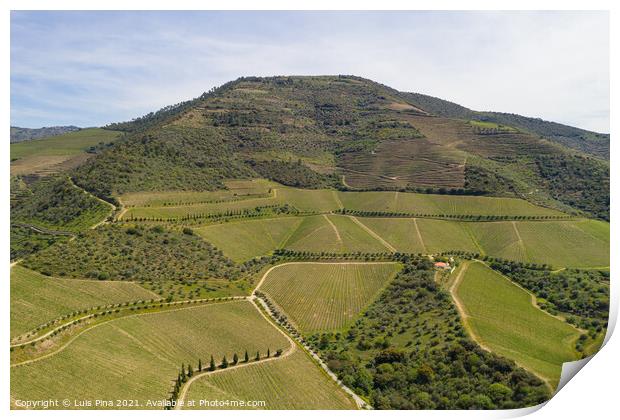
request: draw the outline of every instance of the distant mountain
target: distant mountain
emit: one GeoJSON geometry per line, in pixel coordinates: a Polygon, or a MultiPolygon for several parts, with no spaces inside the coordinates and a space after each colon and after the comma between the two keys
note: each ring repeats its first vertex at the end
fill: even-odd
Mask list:
{"type": "Polygon", "coordinates": [[[131,191],[180,190],[207,190],[224,187],[222,181],[227,178],[266,177],[286,184],[318,188],[328,185],[355,190],[394,190],[459,194],[477,194],[520,197],[537,204],[609,220],[609,136],[516,115],[472,111],[459,105],[424,95],[401,92],[375,82],[355,76],[281,76],[264,78],[252,77],[240,78],[189,101],[170,106],[128,122],[111,124],[105,128],[127,132],[125,139],[100,152],[72,173],[75,182],[101,197],[113,201],[116,194],[131,191]]]}
{"type": "Polygon", "coordinates": [[[44,127],[35,129],[10,126],[10,142],[14,143],[22,141],[43,138],[60,135],[69,132],[79,131],[82,128],[74,126],[62,126],[44,127]]]}
{"type": "Polygon", "coordinates": [[[403,95],[426,110],[436,115],[450,118],[471,119],[490,122],[515,127],[579,151],[609,160],[610,146],[610,135],[598,133],[554,122],[545,121],[539,118],[534,118],[508,113],[474,111],[460,105],[441,99],[418,93],[403,93],[403,95]]]}

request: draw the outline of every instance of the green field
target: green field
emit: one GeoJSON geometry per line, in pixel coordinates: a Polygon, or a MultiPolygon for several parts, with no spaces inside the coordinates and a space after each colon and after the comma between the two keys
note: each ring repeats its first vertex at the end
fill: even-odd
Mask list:
{"type": "Polygon", "coordinates": [[[560,378],[562,363],[577,359],[578,356],[573,347],[580,333],[577,329],[534,306],[531,295],[505,277],[481,263],[473,262],[467,268],[461,282],[456,285],[455,293],[462,305],[467,317],[465,321],[475,337],[482,345],[499,354],[514,360],[526,368],[547,380],[555,388],[560,378]]]}
{"type": "Polygon", "coordinates": [[[339,196],[345,208],[352,210],[371,211],[398,212],[437,215],[477,215],[512,216],[558,216],[563,214],[560,212],[542,207],[536,206],[524,200],[511,198],[425,194],[394,192],[340,192],[339,196]]]}
{"type": "Polygon", "coordinates": [[[171,191],[149,192],[138,192],[126,193],[119,196],[119,200],[127,206],[162,206],[170,204],[184,204],[201,203],[209,201],[232,200],[238,200],[255,196],[260,196],[269,194],[270,189],[276,185],[275,183],[261,179],[252,179],[250,180],[233,180],[223,181],[227,188],[226,190],[207,191],[171,191]]]}
{"type": "Polygon", "coordinates": [[[280,202],[289,204],[302,211],[328,212],[343,208],[339,199],[338,191],[333,190],[322,189],[316,190],[308,190],[286,187],[277,187],[277,198],[280,202]]]}
{"type": "Polygon", "coordinates": [[[196,233],[223,251],[225,255],[236,261],[245,261],[253,257],[266,255],[277,249],[289,249],[299,251],[344,253],[349,252],[388,252],[389,250],[383,243],[372,236],[348,216],[326,214],[304,217],[287,217],[238,221],[204,226],[195,229],[196,233]]]}
{"type": "Polygon", "coordinates": [[[388,252],[388,248],[358,225],[349,217],[337,215],[319,215],[305,218],[298,228],[291,236],[285,245],[287,249],[299,251],[344,253],[349,252],[388,252]]]}
{"type": "Polygon", "coordinates": [[[421,234],[418,234],[419,226],[419,219],[387,218],[367,218],[357,217],[359,221],[371,229],[380,236],[387,242],[399,251],[407,253],[426,253],[428,252],[421,234]]]}
{"type": "Polygon", "coordinates": [[[71,156],[79,154],[85,151],[88,147],[96,145],[102,142],[107,143],[117,138],[120,132],[95,128],[90,128],[42,139],[24,141],[16,143],[12,143],[10,147],[10,154],[11,160],[24,158],[32,156],[71,156]]]}
{"type": "MultiPolygon", "coordinates": [[[[202,377],[192,384],[185,399],[186,404],[192,400],[196,401],[195,409],[207,409],[211,407],[199,406],[199,400],[227,400],[264,401],[266,405],[257,408],[273,410],[298,409],[356,409],[355,405],[345,393],[328,377],[321,371],[303,351],[296,349],[294,353],[284,358],[276,358],[264,363],[255,364],[229,371],[222,371],[202,377]]],[[[221,407],[218,409],[233,409],[236,407],[221,407]]],[[[238,409],[250,409],[250,406],[238,409]]]]}
{"type": "Polygon", "coordinates": [[[294,263],[275,267],[268,275],[259,289],[264,292],[287,314],[292,322],[304,333],[341,329],[350,324],[366,306],[372,302],[379,292],[397,273],[400,265],[393,263],[378,264],[366,263],[294,263]]]}
{"type": "Polygon", "coordinates": [[[206,364],[212,354],[219,362],[225,354],[230,361],[235,352],[242,356],[246,348],[250,354],[288,348],[289,343],[281,333],[266,321],[251,303],[244,301],[236,301],[139,316],[128,317],[107,323],[87,331],[75,339],[67,348],[45,359],[29,364],[11,368],[11,399],[36,400],[46,400],[51,398],[88,399],[94,400],[137,399],[142,405],[148,399],[166,399],[182,363],[191,363],[195,369],[199,358],[206,364]]]}
{"type": "Polygon", "coordinates": [[[11,270],[10,292],[11,296],[10,319],[10,337],[15,337],[51,320],[79,309],[86,309],[94,306],[132,301],[144,299],[159,299],[159,296],[131,282],[63,279],[44,276],[20,266],[14,266],[11,270]]]}
{"type": "Polygon", "coordinates": [[[435,253],[458,250],[529,263],[547,264],[557,267],[609,267],[609,223],[590,220],[551,221],[463,222],[418,218],[383,218],[355,217],[358,221],[384,240],[383,243],[347,216],[329,214],[303,217],[290,217],[241,221],[207,226],[195,229],[201,236],[222,250],[228,256],[237,261],[244,261],[256,256],[266,255],[278,248],[315,252],[390,252],[390,246],[400,252],[413,253],[435,253]],[[575,243],[584,245],[576,248],[575,243]]]}
{"type": "Polygon", "coordinates": [[[400,252],[427,253],[435,253],[456,250],[478,253],[494,257],[529,263],[547,264],[557,267],[609,267],[610,246],[609,223],[591,220],[549,221],[463,222],[430,219],[388,218],[367,218],[357,217],[358,220],[371,229],[400,252]]]}
{"type": "Polygon", "coordinates": [[[263,219],[234,222],[211,225],[194,229],[197,234],[220,249],[230,258],[238,262],[246,261],[254,257],[268,254],[275,249],[282,248],[290,236],[302,222],[303,218],[293,217],[285,217],[273,219],[263,219]]]}

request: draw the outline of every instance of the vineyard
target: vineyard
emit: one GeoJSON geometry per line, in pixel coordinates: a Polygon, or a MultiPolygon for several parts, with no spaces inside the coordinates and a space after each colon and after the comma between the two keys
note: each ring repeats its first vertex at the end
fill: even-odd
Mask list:
{"type": "Polygon", "coordinates": [[[96,281],[56,278],[44,276],[38,273],[16,265],[11,270],[11,285],[10,289],[12,298],[10,311],[11,329],[10,333],[11,337],[15,337],[59,316],[68,314],[74,311],[90,308],[94,306],[148,299],[159,298],[159,296],[131,282],[115,281],[96,281]]]}
{"type": "Polygon", "coordinates": [[[372,302],[378,293],[394,276],[399,268],[397,264],[388,263],[384,264],[352,263],[332,264],[314,263],[316,264],[289,264],[280,266],[271,271],[259,289],[265,293],[287,314],[295,325],[303,332],[311,332],[342,329],[351,323],[366,306],[372,302]]]}
{"type": "MultiPolygon", "coordinates": [[[[230,371],[222,371],[199,379],[192,384],[187,394],[186,401],[191,400],[195,401],[204,400],[210,401],[219,400],[233,400],[242,399],[246,401],[265,401],[265,407],[220,407],[216,409],[250,409],[254,408],[271,410],[302,409],[308,410],[327,409],[355,409],[355,404],[328,378],[317,368],[312,360],[302,351],[298,349],[286,358],[276,358],[265,363],[249,365],[243,368],[230,371]]],[[[207,409],[210,407],[201,406],[197,404],[194,409],[207,409]]]]}
{"type": "Polygon", "coordinates": [[[559,380],[563,362],[574,360],[579,357],[573,347],[580,334],[577,329],[554,317],[534,306],[532,295],[513,283],[507,278],[480,263],[474,262],[468,266],[460,283],[455,285],[455,295],[462,304],[466,316],[465,323],[471,330],[475,339],[492,351],[516,361],[546,380],[555,388],[559,380]]]}
{"type": "Polygon", "coordinates": [[[33,399],[64,398],[69,395],[77,399],[136,399],[143,403],[148,399],[166,399],[170,391],[170,380],[175,378],[182,364],[197,366],[199,357],[206,366],[212,354],[219,362],[225,356],[232,361],[234,353],[242,355],[246,350],[253,354],[259,351],[263,354],[269,349],[286,349],[289,345],[286,339],[263,318],[251,303],[242,301],[210,304],[197,307],[145,315],[131,316],[100,325],[81,334],[65,349],[47,358],[28,364],[12,367],[11,395],[16,399],[33,399]]]}

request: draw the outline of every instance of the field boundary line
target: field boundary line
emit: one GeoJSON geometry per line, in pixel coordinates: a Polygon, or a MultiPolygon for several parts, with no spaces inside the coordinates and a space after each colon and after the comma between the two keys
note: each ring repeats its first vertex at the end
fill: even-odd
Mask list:
{"type": "MultiPolygon", "coordinates": [[[[278,245],[279,248],[285,248],[287,243],[291,238],[298,230],[301,225],[306,218],[307,217],[291,216],[294,217],[299,217],[298,223],[296,225],[288,234],[278,245]]],[[[280,218],[271,218],[273,219],[268,219],[271,220],[275,220],[280,218]]]]}
{"type": "Polygon", "coordinates": [[[333,222],[331,221],[327,215],[328,214],[323,214],[323,216],[325,219],[330,225],[335,233],[337,237],[338,242],[342,243],[342,240],[339,232],[337,228],[333,222]]]}
{"type": "Polygon", "coordinates": [[[291,338],[286,331],[277,322],[273,320],[273,314],[263,299],[256,297],[256,299],[262,307],[272,318],[271,322],[276,328],[286,335],[310,357],[314,363],[318,364],[319,369],[337,384],[338,387],[340,388],[353,399],[353,402],[357,405],[358,409],[367,408],[372,408],[369,404],[360,397],[352,390],[341,382],[338,378],[329,368],[316,352],[313,351],[307,346],[291,338]]]}
{"type": "Polygon", "coordinates": [[[417,222],[417,218],[413,218],[414,227],[415,227],[418,238],[422,246],[423,250],[425,254],[428,254],[428,250],[423,239],[423,237],[420,230],[417,222]]]}
{"type": "Polygon", "coordinates": [[[529,259],[525,245],[516,224],[516,220],[511,222],[515,234],[516,234],[518,242],[519,247],[523,253],[525,260],[529,259]]]}
{"type": "Polygon", "coordinates": [[[480,254],[481,255],[485,255],[486,253],[480,245],[472,230],[470,226],[466,224],[462,225],[461,225],[466,231],[468,235],[478,250],[480,254]]]}
{"type": "Polygon", "coordinates": [[[397,249],[370,228],[364,224],[358,219],[354,216],[347,216],[359,226],[363,229],[369,234],[377,240],[384,246],[389,250],[394,253],[397,252],[397,249]]]}
{"type": "Polygon", "coordinates": [[[344,207],[344,206],[338,195],[338,192],[335,190],[331,190],[333,195],[336,202],[339,207],[339,209],[343,209],[344,207]]]}

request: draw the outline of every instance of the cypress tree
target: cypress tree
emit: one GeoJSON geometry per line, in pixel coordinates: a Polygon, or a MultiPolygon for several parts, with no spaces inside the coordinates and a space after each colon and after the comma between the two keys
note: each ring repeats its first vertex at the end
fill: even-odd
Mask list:
{"type": "Polygon", "coordinates": [[[223,368],[227,368],[228,366],[228,362],[226,356],[224,356],[222,360],[221,367],[223,368]]]}
{"type": "Polygon", "coordinates": [[[198,364],[198,371],[201,372],[202,370],[202,364],[201,359],[199,359],[198,364]]]}
{"type": "Polygon", "coordinates": [[[270,356],[270,350],[268,347],[267,354],[268,359],[270,356]]]}
{"type": "Polygon", "coordinates": [[[258,351],[257,351],[255,359],[256,361],[260,360],[260,355],[258,351]]]}
{"type": "Polygon", "coordinates": [[[247,350],[245,350],[244,362],[246,362],[246,364],[249,360],[249,356],[247,350]]]}
{"type": "Polygon", "coordinates": [[[210,360],[210,365],[209,369],[210,371],[214,371],[216,368],[216,367],[213,356],[212,354],[210,360]]]}

